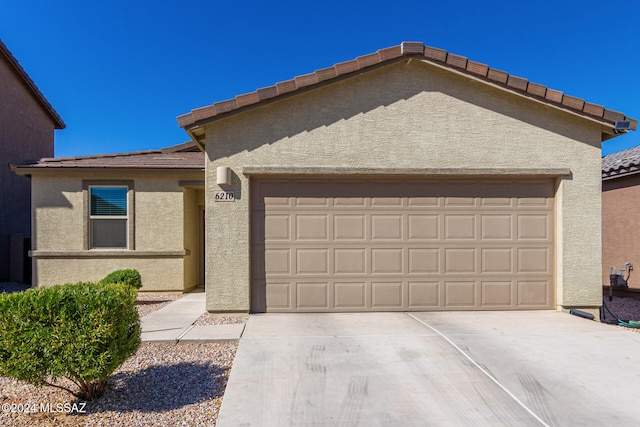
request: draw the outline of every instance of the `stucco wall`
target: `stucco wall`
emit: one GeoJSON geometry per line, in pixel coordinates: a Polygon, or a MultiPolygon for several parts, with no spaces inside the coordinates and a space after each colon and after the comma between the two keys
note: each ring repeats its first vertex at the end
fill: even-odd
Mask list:
{"type": "Polygon", "coordinates": [[[415,60],[393,65],[319,89],[211,123],[206,130],[207,170],[207,217],[216,219],[207,223],[207,308],[211,311],[249,310],[249,178],[242,174],[242,168],[250,166],[380,168],[569,168],[572,174],[558,181],[556,208],[556,237],[557,305],[562,306],[596,306],[600,304],[601,231],[600,216],[600,125],[415,60]],[[234,173],[232,186],[236,193],[235,203],[215,203],[211,197],[216,189],[216,166],[230,166],[234,173]]]}
{"type": "Polygon", "coordinates": [[[185,202],[196,204],[196,198],[185,194],[186,189],[179,186],[180,179],[193,179],[193,176],[148,175],[60,175],[33,175],[33,235],[34,284],[41,286],[78,281],[98,280],[111,271],[122,268],[137,268],[143,277],[143,290],[183,290],[195,284],[184,280],[187,275],[195,275],[198,271],[185,273],[185,242],[185,213],[198,207],[185,207],[185,202]],[[83,181],[99,181],[107,186],[110,181],[121,181],[124,177],[133,183],[133,219],[129,224],[134,227],[133,239],[128,250],[87,250],[87,195],[83,193],[83,181]]]}
{"type": "Polygon", "coordinates": [[[4,61],[0,60],[0,208],[0,280],[8,279],[9,275],[9,234],[20,233],[27,237],[31,234],[30,207],[30,180],[14,173],[6,166],[11,163],[22,163],[27,160],[39,159],[43,157],[52,157],[54,152],[54,123],[19,80],[4,61]]]}
{"type": "Polygon", "coordinates": [[[603,259],[602,272],[602,283],[609,286],[609,275],[611,267],[622,268],[626,262],[631,262],[636,269],[631,275],[628,284],[631,288],[640,288],[640,175],[632,175],[632,176],[603,181],[602,188],[603,259]]]}

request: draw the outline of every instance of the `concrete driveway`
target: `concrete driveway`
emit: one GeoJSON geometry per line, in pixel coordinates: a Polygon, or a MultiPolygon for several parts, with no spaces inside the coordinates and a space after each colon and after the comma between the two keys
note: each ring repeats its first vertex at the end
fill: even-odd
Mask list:
{"type": "Polygon", "coordinates": [[[230,376],[217,423],[218,427],[241,426],[422,426],[492,425],[519,426],[637,425],[640,421],[640,334],[553,311],[524,312],[458,312],[346,314],[274,314],[252,315],[249,319],[230,376]]]}

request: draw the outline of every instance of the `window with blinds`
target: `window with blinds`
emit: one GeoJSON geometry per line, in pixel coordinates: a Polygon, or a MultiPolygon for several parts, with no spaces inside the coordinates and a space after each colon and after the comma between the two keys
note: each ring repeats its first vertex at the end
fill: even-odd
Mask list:
{"type": "Polygon", "coordinates": [[[124,186],[105,187],[99,186],[93,186],[89,188],[90,194],[90,224],[91,248],[100,248],[127,249],[127,231],[128,215],[127,196],[128,188],[124,186]]]}

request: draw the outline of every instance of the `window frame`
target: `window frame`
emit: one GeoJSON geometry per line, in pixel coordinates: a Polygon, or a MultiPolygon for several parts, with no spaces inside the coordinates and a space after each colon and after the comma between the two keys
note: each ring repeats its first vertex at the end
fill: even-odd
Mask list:
{"type": "Polygon", "coordinates": [[[83,180],[84,206],[84,249],[92,251],[103,251],[134,250],[134,190],[133,181],[129,180],[83,180]],[[91,188],[126,188],[126,216],[98,215],[91,215],[91,188]],[[126,243],[125,247],[93,247],[93,221],[100,220],[108,220],[109,219],[125,220],[126,227],[125,237],[126,243]]]}

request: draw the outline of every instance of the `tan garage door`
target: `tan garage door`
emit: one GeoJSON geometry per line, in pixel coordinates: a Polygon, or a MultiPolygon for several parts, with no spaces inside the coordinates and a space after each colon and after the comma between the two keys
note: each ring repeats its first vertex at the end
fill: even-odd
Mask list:
{"type": "Polygon", "coordinates": [[[553,307],[553,212],[554,186],[552,180],[520,181],[342,181],[268,180],[252,181],[252,312],[290,312],[478,310],[547,309],[553,307]]]}

